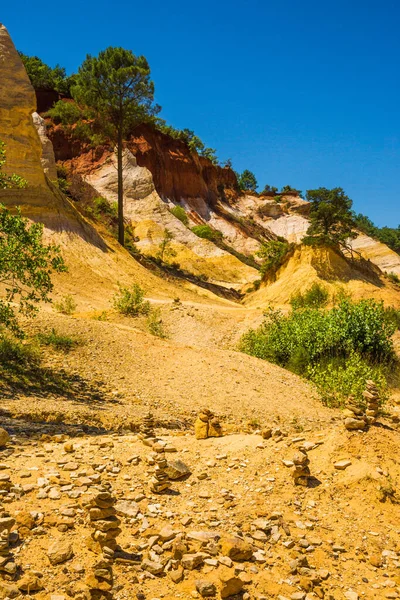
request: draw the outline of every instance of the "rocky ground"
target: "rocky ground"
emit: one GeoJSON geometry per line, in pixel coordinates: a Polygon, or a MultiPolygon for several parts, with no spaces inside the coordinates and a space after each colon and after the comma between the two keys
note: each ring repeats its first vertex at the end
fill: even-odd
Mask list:
{"type": "Polygon", "coordinates": [[[12,439],[1,449],[0,484],[2,500],[1,531],[11,530],[9,558],[0,557],[1,566],[11,560],[18,574],[15,580],[3,572],[5,580],[0,586],[1,597],[14,597],[28,590],[38,598],[57,600],[83,597],[95,585],[92,573],[99,556],[92,540],[93,525],[88,516],[88,503],[95,494],[109,491],[114,499],[119,531],[112,568],[113,582],[103,581],[103,597],[150,599],[195,598],[212,596],[262,600],[272,598],[296,600],[318,598],[353,600],[359,598],[400,598],[400,507],[399,503],[400,463],[397,455],[399,431],[391,421],[382,421],[367,432],[346,432],[341,421],[327,427],[312,426],[296,432],[292,426],[271,424],[271,438],[263,439],[258,430],[235,431],[218,438],[196,440],[192,428],[178,432],[156,429],[172,476],[183,478],[171,481],[171,489],[155,495],[149,487],[157,454],[135,434],[105,434],[95,428],[48,424],[28,424],[24,421],[3,419],[12,439]],[[293,485],[292,460],[301,447],[309,452],[311,477],[307,488],[293,485]]]}

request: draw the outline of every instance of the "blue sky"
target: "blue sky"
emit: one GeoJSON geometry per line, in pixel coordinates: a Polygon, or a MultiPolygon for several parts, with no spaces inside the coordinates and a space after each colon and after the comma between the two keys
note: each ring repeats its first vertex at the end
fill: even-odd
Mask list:
{"type": "Polygon", "coordinates": [[[161,116],[175,127],[193,129],[207,145],[216,148],[220,159],[232,158],[235,170],[248,168],[255,173],[261,188],[267,183],[278,187],[288,184],[303,190],[319,187],[342,187],[353,200],[355,211],[367,214],[378,225],[397,226],[400,222],[400,122],[399,117],[400,95],[399,63],[400,55],[400,4],[398,0],[233,0],[171,1],[134,2],[125,0],[69,0],[67,4],[50,4],[40,10],[29,0],[2,5],[0,18],[9,30],[18,49],[38,56],[53,66],[58,62],[71,72],[77,69],[87,53],[94,54],[110,45],[125,47],[148,57],[156,87],[156,100],[163,108],[161,116]]]}

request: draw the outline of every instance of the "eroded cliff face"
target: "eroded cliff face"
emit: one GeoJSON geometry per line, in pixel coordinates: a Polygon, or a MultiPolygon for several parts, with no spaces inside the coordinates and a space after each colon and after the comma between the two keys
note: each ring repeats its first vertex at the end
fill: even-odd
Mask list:
{"type": "Polygon", "coordinates": [[[46,187],[45,175],[41,163],[42,147],[36,130],[33,125],[32,114],[36,109],[36,96],[22,62],[6,28],[0,23],[0,138],[6,145],[6,156],[7,160],[5,170],[9,173],[16,173],[27,181],[30,187],[46,187]]]}

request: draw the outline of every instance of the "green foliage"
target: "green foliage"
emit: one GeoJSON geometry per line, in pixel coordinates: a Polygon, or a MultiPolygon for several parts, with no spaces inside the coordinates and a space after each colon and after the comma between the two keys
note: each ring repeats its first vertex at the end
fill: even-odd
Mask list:
{"type": "Polygon", "coordinates": [[[310,220],[310,225],[307,231],[307,236],[303,239],[303,243],[308,244],[321,244],[346,245],[347,240],[358,236],[354,231],[355,224],[352,209],[352,201],[344,192],[342,188],[334,188],[330,190],[326,188],[319,188],[315,190],[308,190],[306,196],[307,199],[311,204],[309,220],[310,220]]]}
{"type": "Polygon", "coordinates": [[[184,208],[178,205],[177,205],[170,209],[171,213],[182,222],[185,226],[189,226],[189,219],[187,214],[184,208]]]}
{"type": "Polygon", "coordinates": [[[65,352],[69,352],[81,343],[80,341],[70,336],[57,333],[57,332],[53,327],[50,332],[44,333],[40,333],[36,336],[39,343],[43,345],[51,346],[57,350],[65,352]]]}
{"type": "Polygon", "coordinates": [[[126,134],[132,126],[145,122],[148,117],[158,112],[160,108],[154,104],[154,84],[150,78],[150,68],[144,56],[135,56],[131,51],[118,47],[109,47],[96,57],[88,55],[80,67],[71,91],[74,99],[81,105],[92,111],[98,122],[114,140],[118,142],[118,133],[126,134]]]}
{"type": "Polygon", "coordinates": [[[400,330],[400,310],[393,307],[386,307],[385,310],[386,318],[388,322],[392,323],[394,327],[398,330],[400,330]]]}
{"type": "Polygon", "coordinates": [[[155,257],[162,263],[167,263],[168,260],[176,256],[176,251],[171,247],[171,243],[174,237],[171,231],[166,228],[161,242],[160,242],[158,251],[155,257]]]}
{"type": "Polygon", "coordinates": [[[278,190],[278,188],[270,185],[266,184],[262,192],[261,191],[261,196],[262,194],[271,193],[276,193],[278,190]]]}
{"type": "MultiPolygon", "coordinates": [[[[249,354],[271,361],[309,378],[319,386],[325,386],[324,381],[337,382],[337,388],[331,388],[331,397],[344,399],[348,393],[348,384],[340,386],[342,381],[351,382],[352,375],[345,370],[349,359],[353,374],[354,384],[351,391],[360,399],[357,380],[354,376],[354,369],[358,368],[361,377],[372,378],[376,376],[374,369],[381,368],[382,380],[385,372],[390,373],[395,363],[395,355],[392,336],[396,328],[382,304],[370,299],[353,302],[347,298],[342,298],[335,307],[328,311],[311,308],[295,310],[285,316],[279,311],[270,310],[263,324],[256,330],[250,330],[241,340],[240,349],[249,354]]],[[[328,386],[321,388],[326,395],[329,390],[328,386]]]]}
{"type": "Polygon", "coordinates": [[[192,227],[192,232],[196,234],[198,237],[209,240],[215,242],[221,241],[223,238],[223,233],[213,228],[208,225],[204,224],[205,225],[200,225],[192,227]]]}
{"type": "Polygon", "coordinates": [[[75,301],[73,297],[70,295],[66,295],[57,302],[54,303],[54,306],[57,311],[63,314],[71,316],[75,311],[77,306],[75,301]]]}
{"type": "Polygon", "coordinates": [[[0,141],[0,189],[25,188],[27,183],[23,178],[16,174],[9,175],[3,172],[2,169],[6,162],[6,151],[4,142],[0,141]]]}
{"type": "Polygon", "coordinates": [[[75,102],[59,100],[59,101],[55,103],[53,107],[46,112],[45,117],[50,117],[55,124],[61,124],[67,127],[73,125],[85,117],[84,113],[75,102]]]}
{"type": "Polygon", "coordinates": [[[396,274],[392,272],[388,273],[387,272],[387,276],[390,281],[395,284],[400,285],[400,277],[396,274]]]}
{"type": "Polygon", "coordinates": [[[272,270],[276,270],[281,265],[289,250],[290,246],[288,242],[284,241],[273,240],[263,244],[257,254],[263,261],[260,269],[262,276],[271,271],[272,270]]]}
{"type": "Polygon", "coordinates": [[[295,310],[305,308],[321,308],[327,305],[329,298],[329,293],[327,289],[323,286],[316,282],[310,287],[310,288],[303,293],[301,291],[291,296],[290,303],[294,311],[295,310]]]}
{"type": "Polygon", "coordinates": [[[216,154],[216,150],[206,146],[198,136],[191,130],[186,128],[182,130],[179,130],[169,125],[162,119],[156,119],[156,128],[163,133],[173,138],[184,142],[192,153],[196,153],[209,159],[214,165],[218,165],[218,159],[216,154]]]}
{"type": "Polygon", "coordinates": [[[127,316],[135,317],[141,315],[148,315],[151,307],[149,302],[144,300],[145,291],[138,284],[134,284],[129,288],[120,286],[118,293],[114,296],[113,303],[114,308],[120,313],[127,316]]]}
{"type": "Polygon", "coordinates": [[[387,384],[386,371],[384,367],[368,363],[360,354],[353,352],[345,359],[337,359],[313,366],[310,366],[307,371],[307,376],[317,387],[325,404],[329,406],[341,406],[346,399],[351,395],[355,397],[361,405],[363,400],[362,394],[365,389],[367,380],[373,380],[378,388],[382,401],[386,400],[388,395],[387,390],[387,384]]]}
{"type": "Polygon", "coordinates": [[[108,137],[117,144],[118,198],[118,239],[121,244],[125,244],[123,209],[123,162],[122,157],[124,137],[138,124],[151,120],[160,109],[154,102],[154,84],[151,80],[149,64],[144,56],[135,56],[132,51],[117,47],[109,47],[96,57],[88,56],[80,67],[71,91],[76,102],[87,110],[93,118],[93,128],[101,134],[108,137]]]}
{"type": "Polygon", "coordinates": [[[118,215],[117,203],[110,203],[106,198],[102,197],[97,197],[93,199],[93,211],[96,217],[102,216],[106,216],[112,219],[116,220],[118,215]]]}
{"type": "Polygon", "coordinates": [[[384,227],[380,228],[375,225],[369,218],[361,214],[355,215],[355,221],[356,227],[364,233],[378,240],[386,245],[399,254],[400,254],[400,225],[396,228],[384,227]]]}
{"type": "Polygon", "coordinates": [[[155,336],[165,339],[167,337],[161,316],[161,312],[159,308],[153,309],[149,312],[147,319],[147,325],[150,333],[155,336]]]}
{"type": "Polygon", "coordinates": [[[250,171],[246,169],[242,174],[238,176],[238,184],[241,190],[246,191],[256,191],[258,184],[255,175],[250,171]]]}
{"type": "Polygon", "coordinates": [[[39,223],[29,224],[28,220],[22,217],[19,210],[13,216],[5,206],[0,204],[0,282],[5,290],[4,297],[0,299],[0,326],[10,329],[16,336],[25,337],[19,325],[14,304],[17,300],[19,313],[26,316],[32,316],[37,312],[39,302],[50,302],[50,294],[54,288],[51,279],[52,272],[62,272],[67,270],[58,247],[53,245],[44,245],[42,240],[43,232],[43,225],[39,223]]]}
{"type": "Polygon", "coordinates": [[[71,86],[74,82],[74,75],[68,77],[64,68],[57,65],[53,69],[44,63],[41,59],[36,56],[28,56],[19,51],[20,58],[21,58],[31,82],[31,83],[35,90],[54,90],[62,94],[69,95],[71,86]]]}
{"type": "Polygon", "coordinates": [[[31,343],[29,344],[23,343],[18,339],[2,334],[0,337],[0,365],[11,363],[24,367],[29,364],[38,365],[40,361],[40,354],[37,346],[31,343]]]}
{"type": "Polygon", "coordinates": [[[280,193],[283,194],[295,194],[301,197],[302,197],[302,193],[301,191],[296,189],[289,185],[284,185],[286,186],[283,186],[280,193]]]}

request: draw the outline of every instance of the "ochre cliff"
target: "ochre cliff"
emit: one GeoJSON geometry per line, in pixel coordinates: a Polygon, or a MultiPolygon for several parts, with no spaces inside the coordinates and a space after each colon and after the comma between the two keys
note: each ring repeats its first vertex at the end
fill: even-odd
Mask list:
{"type": "Polygon", "coordinates": [[[0,138],[6,145],[6,172],[18,174],[26,180],[30,187],[46,187],[46,182],[41,163],[42,148],[39,137],[32,121],[32,114],[36,109],[36,100],[35,93],[22,62],[6,28],[0,23],[0,138]]]}

